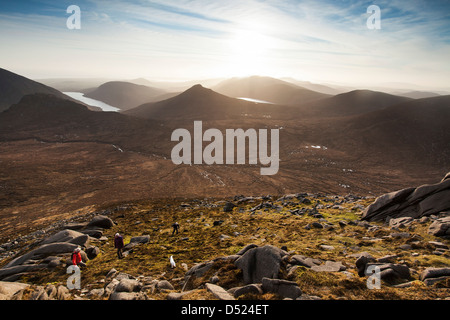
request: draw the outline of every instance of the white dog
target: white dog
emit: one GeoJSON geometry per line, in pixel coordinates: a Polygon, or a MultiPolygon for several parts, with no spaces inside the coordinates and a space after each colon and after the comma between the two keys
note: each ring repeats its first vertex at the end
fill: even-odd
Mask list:
{"type": "Polygon", "coordinates": [[[170,260],[171,268],[175,268],[176,266],[175,262],[172,255],[171,257],[170,255],[170,259],[168,260],[170,260]]]}

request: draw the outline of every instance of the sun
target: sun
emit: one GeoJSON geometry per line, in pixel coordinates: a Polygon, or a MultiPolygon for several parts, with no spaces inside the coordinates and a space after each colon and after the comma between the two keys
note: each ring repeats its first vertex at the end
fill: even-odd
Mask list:
{"type": "Polygon", "coordinates": [[[274,46],[274,42],[272,38],[261,33],[255,30],[248,29],[246,30],[240,30],[234,34],[234,36],[229,38],[227,42],[227,58],[226,71],[234,76],[245,76],[265,73],[269,69],[271,64],[270,53],[274,46]]]}

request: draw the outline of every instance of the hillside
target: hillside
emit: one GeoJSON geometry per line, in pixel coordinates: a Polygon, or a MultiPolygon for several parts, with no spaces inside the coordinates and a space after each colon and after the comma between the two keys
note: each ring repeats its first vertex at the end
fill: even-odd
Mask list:
{"type": "Polygon", "coordinates": [[[268,117],[273,118],[289,118],[289,112],[294,112],[294,108],[261,103],[255,103],[233,98],[223,95],[199,85],[196,85],[176,96],[165,100],[152,103],[144,104],[138,107],[124,112],[125,114],[148,119],[179,120],[187,121],[200,120],[206,121],[215,120],[255,118],[263,119],[268,117]]]}
{"type": "Polygon", "coordinates": [[[213,90],[219,93],[232,97],[239,98],[243,97],[261,100],[276,104],[294,106],[301,105],[308,102],[325,98],[330,97],[329,95],[306,89],[295,85],[295,84],[280,80],[268,77],[252,76],[253,77],[241,78],[233,78],[222,82],[212,87],[213,90]]]}
{"type": "Polygon", "coordinates": [[[411,98],[397,96],[381,92],[366,90],[356,90],[345,93],[339,94],[335,96],[328,98],[312,102],[301,110],[306,114],[324,118],[331,117],[338,117],[362,114],[385,108],[392,105],[411,100],[411,98]]]}
{"type": "MultiPolygon", "coordinates": [[[[436,218],[418,219],[402,223],[397,219],[385,224],[358,220],[362,211],[373,200],[354,196],[331,196],[298,193],[276,197],[237,197],[218,199],[164,199],[134,202],[118,203],[78,216],[32,228],[22,236],[15,235],[6,243],[0,257],[0,280],[5,281],[17,280],[24,284],[15,289],[5,298],[24,300],[71,300],[76,299],[99,300],[241,300],[280,300],[286,298],[304,300],[399,300],[446,299],[449,293],[448,277],[449,241],[429,233],[436,218]],[[79,245],[83,250],[82,256],[87,265],[81,269],[80,289],[67,289],[67,262],[73,249],[79,245]],[[369,265],[377,265],[381,270],[379,286],[376,290],[368,285],[370,272],[366,270],[369,265]],[[124,237],[124,258],[119,260],[112,243],[116,232],[124,237]],[[181,227],[178,233],[172,234],[171,224],[177,220],[181,227]],[[168,258],[173,256],[176,266],[171,268],[168,258]]],[[[2,294],[8,293],[4,288],[6,282],[1,282],[2,294]]],[[[173,312],[165,310],[166,315],[173,312]]]]}
{"type": "Polygon", "coordinates": [[[0,69],[0,112],[5,110],[13,104],[17,103],[24,96],[30,94],[36,93],[40,93],[51,94],[61,98],[66,99],[72,100],[71,98],[65,95],[61,92],[53,88],[27,78],[4,69],[0,69]]]}
{"type": "Polygon", "coordinates": [[[120,81],[111,81],[101,85],[97,88],[86,93],[85,96],[91,98],[96,99],[123,110],[127,110],[138,106],[142,104],[154,101],[158,97],[167,93],[166,91],[157,88],[120,81]]]}

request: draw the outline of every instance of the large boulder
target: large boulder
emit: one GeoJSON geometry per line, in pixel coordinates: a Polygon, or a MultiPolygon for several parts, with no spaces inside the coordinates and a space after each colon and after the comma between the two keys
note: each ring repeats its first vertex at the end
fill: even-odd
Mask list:
{"type": "Polygon", "coordinates": [[[287,253],[280,249],[270,245],[266,245],[261,247],[252,248],[248,250],[239,258],[234,262],[235,266],[243,271],[243,279],[245,284],[256,283],[260,283],[264,277],[271,278],[278,278],[280,268],[282,259],[287,253]]]}
{"type": "Polygon", "coordinates": [[[101,215],[97,215],[89,222],[86,228],[89,229],[93,227],[98,227],[106,229],[108,229],[114,226],[114,222],[108,217],[101,215]]]}
{"type": "Polygon", "coordinates": [[[28,260],[33,259],[38,259],[53,255],[68,253],[75,251],[73,250],[79,246],[71,243],[62,242],[53,243],[45,244],[13,260],[6,265],[5,268],[16,266],[22,264],[28,260]]]}
{"type": "Polygon", "coordinates": [[[140,283],[136,280],[132,279],[127,279],[125,278],[121,280],[120,281],[115,288],[114,292],[136,292],[140,291],[141,287],[140,283]]]}
{"type": "Polygon", "coordinates": [[[11,300],[14,295],[19,292],[22,291],[28,287],[30,286],[27,284],[16,282],[8,282],[0,281],[0,300],[11,300]]]}
{"type": "Polygon", "coordinates": [[[361,219],[371,221],[384,221],[388,218],[410,217],[415,218],[431,215],[450,209],[450,172],[438,183],[429,185],[425,185],[415,188],[408,188],[383,195],[379,197],[364,211],[361,219]]]}
{"type": "Polygon", "coordinates": [[[59,232],[45,239],[41,244],[47,244],[59,242],[67,242],[82,246],[85,246],[89,238],[89,236],[85,234],[73,230],[67,229],[59,232]]]}

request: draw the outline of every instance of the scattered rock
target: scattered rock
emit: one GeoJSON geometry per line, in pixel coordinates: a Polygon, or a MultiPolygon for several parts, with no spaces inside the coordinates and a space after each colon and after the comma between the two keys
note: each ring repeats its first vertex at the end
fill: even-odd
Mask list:
{"type": "Polygon", "coordinates": [[[450,238],[450,215],[448,215],[448,216],[440,218],[434,221],[429,227],[427,232],[435,236],[440,237],[450,238]]]}
{"type": "Polygon", "coordinates": [[[17,294],[19,292],[24,290],[30,286],[27,284],[16,282],[10,282],[0,281],[0,300],[11,300],[13,296],[17,294]]]}
{"type": "Polygon", "coordinates": [[[233,288],[229,290],[228,289],[228,293],[233,294],[234,297],[237,298],[240,296],[247,294],[257,294],[255,295],[263,294],[263,291],[261,287],[263,285],[259,284],[248,284],[248,285],[240,287],[233,288]]]}
{"type": "Polygon", "coordinates": [[[423,281],[426,279],[431,278],[437,278],[445,276],[445,277],[450,276],[450,268],[446,267],[448,268],[428,268],[423,271],[420,275],[420,280],[423,281]]]}
{"type": "Polygon", "coordinates": [[[346,267],[341,263],[343,262],[327,261],[324,264],[320,265],[316,265],[311,267],[311,270],[318,272],[334,272],[345,271],[346,269],[346,267]]]}
{"type": "Polygon", "coordinates": [[[140,284],[137,280],[131,279],[123,279],[122,278],[115,288],[114,292],[136,292],[140,290],[141,289],[141,285],[140,284]]]}
{"type": "Polygon", "coordinates": [[[162,281],[158,281],[156,285],[156,288],[160,290],[174,290],[174,288],[172,284],[169,281],[165,280],[160,280],[162,281]]]}
{"type": "Polygon", "coordinates": [[[232,212],[234,207],[236,206],[231,202],[227,202],[224,206],[223,211],[226,212],[232,212]]]}
{"type": "Polygon", "coordinates": [[[295,265],[306,266],[304,267],[310,268],[321,264],[321,261],[317,259],[312,258],[303,256],[304,255],[293,255],[290,260],[290,264],[295,265]]]}
{"type": "Polygon", "coordinates": [[[233,296],[226,291],[226,290],[219,286],[214,284],[208,283],[206,283],[205,286],[207,290],[207,291],[211,292],[214,296],[215,297],[220,300],[235,300],[233,296]]]}
{"type": "Polygon", "coordinates": [[[298,286],[296,282],[284,280],[276,279],[272,279],[264,277],[262,280],[262,289],[264,292],[268,292],[277,294],[285,298],[295,299],[302,295],[302,291],[298,286]]]}

